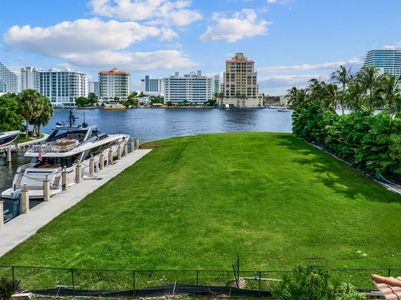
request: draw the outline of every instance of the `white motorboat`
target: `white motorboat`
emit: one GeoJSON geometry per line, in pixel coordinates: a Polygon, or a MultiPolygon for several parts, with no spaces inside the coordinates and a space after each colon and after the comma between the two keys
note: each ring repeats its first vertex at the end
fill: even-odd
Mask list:
{"type": "Polygon", "coordinates": [[[14,142],[20,133],[20,131],[9,131],[7,132],[0,132],[0,148],[3,148],[10,145],[10,144],[14,142]]]}
{"type": "MultiPolygon", "coordinates": [[[[124,142],[128,142],[129,135],[125,134],[110,134],[102,133],[94,126],[89,126],[85,123],[78,126],[74,126],[75,117],[70,112],[70,122],[69,126],[61,126],[61,124],[55,128],[45,141],[38,145],[34,146],[24,154],[31,158],[31,162],[18,168],[14,177],[12,187],[4,191],[1,196],[6,199],[12,199],[15,192],[25,187],[29,189],[29,195],[30,199],[43,199],[43,181],[47,178],[50,182],[50,194],[52,196],[61,191],[62,185],[61,175],[64,168],[66,168],[67,173],[74,175],[75,167],[79,162],[84,166],[89,164],[89,159],[111,148],[115,152],[119,144],[124,142]]],[[[68,182],[74,182],[73,176],[68,182]]]]}

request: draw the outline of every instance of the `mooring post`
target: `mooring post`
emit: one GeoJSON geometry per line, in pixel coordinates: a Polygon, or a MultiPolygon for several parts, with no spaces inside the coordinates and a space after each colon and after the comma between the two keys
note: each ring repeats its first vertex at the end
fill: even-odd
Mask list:
{"type": "Polygon", "coordinates": [[[108,154],[108,165],[111,165],[113,162],[113,156],[112,147],[110,147],[108,154]]]}
{"type": "Polygon", "coordinates": [[[141,148],[140,147],[140,143],[139,139],[137,139],[135,140],[136,148],[137,149],[141,148]]]}
{"type": "Polygon", "coordinates": [[[62,191],[66,191],[67,189],[67,170],[65,165],[62,171],[62,191]]]}
{"type": "Polygon", "coordinates": [[[50,181],[48,177],[48,174],[47,176],[46,174],[45,179],[43,182],[43,200],[45,201],[49,201],[50,199],[50,181]]]}
{"type": "Polygon", "coordinates": [[[118,144],[117,151],[117,160],[121,160],[121,146],[122,145],[118,144]]]}
{"type": "Polygon", "coordinates": [[[123,151],[123,155],[126,156],[127,156],[128,152],[128,144],[126,140],[124,143],[123,151]]]}
{"type": "Polygon", "coordinates": [[[11,154],[12,150],[11,152],[11,146],[10,146],[8,147],[7,148],[7,161],[10,165],[11,163],[11,154]]]}
{"type": "Polygon", "coordinates": [[[99,156],[99,170],[103,170],[104,168],[104,155],[102,151],[99,156]]]}
{"type": "Polygon", "coordinates": [[[75,168],[75,183],[77,183],[77,184],[81,182],[81,168],[80,163],[77,163],[77,164],[75,168]]]}
{"type": "Polygon", "coordinates": [[[133,139],[130,140],[131,151],[132,153],[135,149],[135,140],[133,139]]]}
{"type": "Polygon", "coordinates": [[[4,225],[4,202],[2,201],[0,201],[0,231],[4,225]]]}
{"type": "Polygon", "coordinates": [[[29,212],[29,189],[28,189],[26,184],[24,184],[23,188],[21,191],[21,197],[20,210],[20,214],[25,214],[29,212]]]}
{"type": "Polygon", "coordinates": [[[94,176],[94,160],[93,155],[92,155],[89,161],[89,176],[92,176],[90,177],[94,176]]]}

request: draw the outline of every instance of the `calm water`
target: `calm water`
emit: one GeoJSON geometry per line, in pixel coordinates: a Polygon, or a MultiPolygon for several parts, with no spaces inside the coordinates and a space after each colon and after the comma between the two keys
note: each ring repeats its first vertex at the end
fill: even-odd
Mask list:
{"type": "MultiPolygon", "coordinates": [[[[77,110],[75,115],[79,118],[76,123],[81,123],[85,120],[88,124],[96,124],[101,131],[109,133],[125,133],[138,138],[142,142],[178,136],[201,134],[208,133],[231,132],[248,131],[291,132],[291,113],[278,112],[270,109],[240,110],[200,109],[131,109],[133,110],[115,111],[91,110],[77,110]]],[[[11,168],[6,164],[3,158],[0,158],[0,191],[11,186],[12,179],[17,166],[26,162],[22,155],[14,155],[11,168]]],[[[55,126],[57,122],[66,122],[69,112],[68,110],[57,110],[51,121],[47,126],[43,128],[44,132],[49,133],[55,126]]]]}

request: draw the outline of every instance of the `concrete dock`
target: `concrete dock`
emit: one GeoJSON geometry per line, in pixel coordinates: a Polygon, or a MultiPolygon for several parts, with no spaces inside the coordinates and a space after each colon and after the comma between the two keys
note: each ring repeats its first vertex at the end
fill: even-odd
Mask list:
{"type": "Polygon", "coordinates": [[[137,149],[118,160],[113,164],[96,173],[97,179],[82,180],[79,184],[75,184],[66,191],[59,193],[51,198],[50,201],[44,202],[34,207],[26,214],[21,215],[5,224],[0,230],[0,257],[9,251],[32,236],[41,228],[47,224],[59,215],[79,202],[91,193],[106,183],[114,177],[152,151],[148,149],[137,149]]]}

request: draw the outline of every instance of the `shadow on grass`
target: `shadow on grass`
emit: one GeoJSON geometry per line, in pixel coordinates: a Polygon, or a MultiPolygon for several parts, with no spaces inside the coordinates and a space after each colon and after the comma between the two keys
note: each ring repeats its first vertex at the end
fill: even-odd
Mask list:
{"type": "Polygon", "coordinates": [[[279,145],[304,157],[299,157],[291,160],[301,168],[306,165],[311,168],[317,180],[313,183],[320,183],[329,188],[336,193],[342,194],[351,200],[361,196],[367,200],[371,201],[388,203],[393,202],[401,203],[401,196],[395,193],[388,191],[382,186],[365,175],[356,170],[333,157],[323,151],[313,147],[302,140],[298,139],[293,136],[279,136],[279,145]]]}

